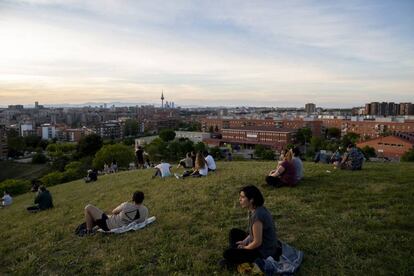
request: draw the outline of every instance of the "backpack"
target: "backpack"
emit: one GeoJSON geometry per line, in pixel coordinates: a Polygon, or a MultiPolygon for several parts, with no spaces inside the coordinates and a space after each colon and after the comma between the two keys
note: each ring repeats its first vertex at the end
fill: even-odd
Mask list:
{"type": "Polygon", "coordinates": [[[86,222],[84,222],[77,226],[77,229],[76,227],[74,234],[75,232],[75,235],[82,237],[86,235],[87,233],[87,231],[86,222]]]}

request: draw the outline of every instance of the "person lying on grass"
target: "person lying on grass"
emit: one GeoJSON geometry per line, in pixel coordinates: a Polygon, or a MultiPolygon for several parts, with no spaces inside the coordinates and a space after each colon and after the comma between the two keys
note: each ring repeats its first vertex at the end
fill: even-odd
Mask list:
{"type": "Polygon", "coordinates": [[[93,233],[92,228],[97,225],[100,228],[105,231],[109,231],[112,229],[121,227],[129,224],[134,221],[138,223],[144,222],[148,217],[148,211],[147,207],[142,204],[144,199],[144,193],[140,191],[135,191],[132,197],[132,202],[125,202],[121,204],[113,210],[111,215],[109,216],[102,211],[98,208],[90,204],[86,205],[85,210],[85,216],[87,233],[93,233]]]}
{"type": "Polygon", "coordinates": [[[234,228],[229,232],[229,248],[223,252],[224,259],[220,261],[220,265],[224,268],[230,268],[238,264],[249,262],[253,262],[258,258],[265,258],[271,256],[278,260],[277,239],[276,228],[270,212],[263,206],[264,202],[263,195],[257,187],[251,185],[243,187],[240,191],[239,198],[240,206],[248,210],[249,212],[249,224],[248,233],[242,230],[234,228]]]}

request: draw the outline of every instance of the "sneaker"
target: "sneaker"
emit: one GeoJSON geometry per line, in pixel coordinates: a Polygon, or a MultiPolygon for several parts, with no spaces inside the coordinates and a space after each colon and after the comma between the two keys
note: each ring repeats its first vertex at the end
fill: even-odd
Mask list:
{"type": "Polygon", "coordinates": [[[175,173],[174,174],[175,178],[177,179],[181,179],[182,178],[179,174],[175,173]]]}

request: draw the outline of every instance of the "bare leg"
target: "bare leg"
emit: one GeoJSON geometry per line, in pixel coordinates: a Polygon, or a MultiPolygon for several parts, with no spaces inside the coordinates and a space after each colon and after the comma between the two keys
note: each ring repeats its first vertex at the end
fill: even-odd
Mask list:
{"type": "Polygon", "coordinates": [[[88,204],[85,208],[84,210],[86,223],[87,229],[89,232],[96,224],[96,220],[101,219],[104,212],[98,208],[90,204],[88,204]]]}

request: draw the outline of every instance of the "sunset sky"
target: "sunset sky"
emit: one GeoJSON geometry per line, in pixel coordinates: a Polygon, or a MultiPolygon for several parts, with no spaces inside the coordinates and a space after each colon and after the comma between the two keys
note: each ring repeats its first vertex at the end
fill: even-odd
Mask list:
{"type": "Polygon", "coordinates": [[[152,1],[24,0],[0,0],[0,106],[11,104],[33,104],[35,100],[43,104],[52,104],[98,102],[115,102],[159,104],[160,93],[164,91],[166,99],[182,106],[190,105],[209,106],[225,105],[232,106],[302,106],[309,101],[323,107],[351,107],[374,101],[414,102],[414,1],[347,0],[341,1],[242,1],[152,1]]]}

